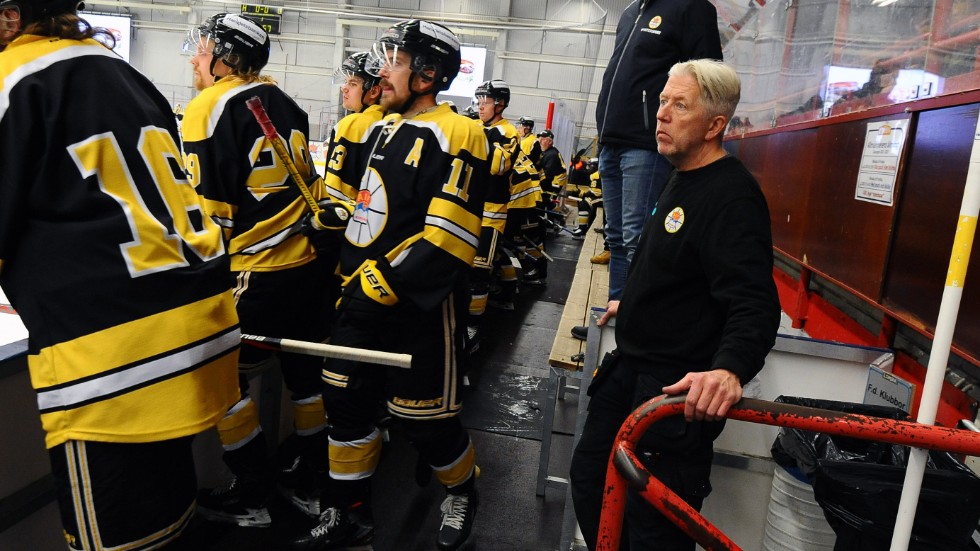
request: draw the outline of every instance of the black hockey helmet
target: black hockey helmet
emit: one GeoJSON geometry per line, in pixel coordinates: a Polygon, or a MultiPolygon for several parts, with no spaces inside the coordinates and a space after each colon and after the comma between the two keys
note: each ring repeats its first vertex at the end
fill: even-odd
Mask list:
{"type": "Polygon", "coordinates": [[[267,63],[270,55],[271,43],[269,36],[258,24],[238,14],[219,13],[210,17],[202,24],[190,30],[184,44],[184,50],[191,53],[195,52],[198,47],[210,40],[215,44],[213,52],[215,60],[220,59],[241,74],[258,73],[267,63]]]}
{"type": "Polygon", "coordinates": [[[69,13],[75,13],[79,10],[84,9],[84,2],[77,0],[2,0],[0,3],[0,10],[5,9],[15,9],[19,11],[22,24],[22,28],[40,19],[47,17],[69,13]]]}
{"type": "Polygon", "coordinates": [[[366,70],[366,66],[369,56],[369,52],[365,51],[351,54],[334,73],[335,83],[342,84],[349,76],[356,76],[364,79],[364,89],[367,90],[378,84],[379,78],[371,74],[366,70]]]}
{"type": "Polygon", "coordinates": [[[428,21],[414,19],[399,22],[387,29],[372,49],[371,62],[367,70],[376,76],[390,56],[386,55],[386,51],[397,53],[398,48],[411,54],[411,71],[425,79],[424,70],[435,69],[435,92],[446,90],[457,75],[461,64],[460,42],[453,32],[443,25],[428,21]]]}
{"type": "Polygon", "coordinates": [[[518,125],[529,128],[531,130],[533,130],[535,124],[533,118],[523,117],[523,116],[518,119],[518,125]]]}
{"type": "Polygon", "coordinates": [[[471,104],[464,109],[462,114],[472,119],[479,119],[479,112],[477,106],[473,104],[471,104]]]}
{"type": "Polygon", "coordinates": [[[486,81],[479,85],[475,91],[475,97],[489,97],[495,100],[502,100],[505,106],[509,104],[510,96],[511,95],[509,85],[504,81],[500,79],[496,79],[486,81]]]}

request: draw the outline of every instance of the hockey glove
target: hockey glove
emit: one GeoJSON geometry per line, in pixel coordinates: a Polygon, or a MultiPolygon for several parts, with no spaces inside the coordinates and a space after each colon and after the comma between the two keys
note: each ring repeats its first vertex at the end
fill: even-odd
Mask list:
{"type": "Polygon", "coordinates": [[[354,209],[354,203],[327,200],[322,200],[317,204],[322,210],[317,213],[309,213],[302,222],[301,231],[304,235],[311,236],[315,235],[317,232],[327,230],[342,230],[346,229],[347,223],[354,209]]]}
{"type": "Polygon", "coordinates": [[[346,284],[337,307],[337,324],[348,325],[361,329],[374,329],[391,315],[398,300],[389,283],[391,268],[385,259],[377,261],[369,260],[360,272],[346,284]]]}

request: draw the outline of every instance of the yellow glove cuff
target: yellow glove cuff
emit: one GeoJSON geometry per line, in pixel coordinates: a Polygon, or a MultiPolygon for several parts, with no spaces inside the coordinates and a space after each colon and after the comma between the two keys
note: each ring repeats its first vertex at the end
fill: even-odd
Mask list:
{"type": "Polygon", "coordinates": [[[359,278],[362,290],[366,296],[379,303],[389,306],[395,305],[399,300],[377,266],[377,262],[372,260],[367,262],[359,274],[359,278]]]}

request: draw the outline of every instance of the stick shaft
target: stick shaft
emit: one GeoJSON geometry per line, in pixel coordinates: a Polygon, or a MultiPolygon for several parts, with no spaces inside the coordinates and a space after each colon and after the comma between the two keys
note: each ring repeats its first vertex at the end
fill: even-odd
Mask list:
{"type": "Polygon", "coordinates": [[[332,345],[288,339],[284,339],[242,334],[242,340],[256,347],[330,358],[364,362],[403,368],[410,368],[412,356],[408,354],[393,353],[359,348],[332,345]]]}
{"type": "Polygon", "coordinates": [[[322,210],[310,191],[279,135],[260,99],[255,96],[246,101],[247,106],[260,126],[265,136],[271,143],[278,157],[282,161],[293,181],[296,185],[313,213],[318,213],[322,210]]]}

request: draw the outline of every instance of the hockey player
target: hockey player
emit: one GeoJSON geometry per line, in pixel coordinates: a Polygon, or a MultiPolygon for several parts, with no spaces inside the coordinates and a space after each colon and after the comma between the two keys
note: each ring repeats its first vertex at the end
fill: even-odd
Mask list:
{"type": "Polygon", "coordinates": [[[200,199],[184,177],[175,118],[167,101],[149,80],[94,38],[113,40],[104,29],[93,29],[76,15],[79,0],[2,0],[0,8],[0,68],[4,96],[0,116],[0,283],[29,331],[28,364],[48,448],[58,506],[68,550],[161,549],[177,540],[192,516],[197,483],[191,447],[193,436],[214,426],[238,397],[236,370],[240,337],[219,226],[201,215],[200,199]]]}
{"type": "MultiPolygon", "coordinates": [[[[328,163],[338,167],[342,164],[352,142],[358,143],[369,127],[384,116],[384,108],[379,105],[381,91],[378,78],[368,73],[365,68],[369,52],[358,52],[348,57],[334,73],[334,83],[341,85],[342,105],[349,113],[332,129],[325,157],[328,163]]],[[[313,186],[327,186],[328,198],[320,202],[321,211],[319,223],[314,226],[311,215],[304,220],[302,231],[313,240],[318,249],[318,254],[329,263],[331,272],[335,271],[338,260],[340,240],[339,231],[318,231],[325,228],[340,229],[346,226],[346,217],[342,220],[337,218],[333,210],[340,203],[346,203],[345,212],[354,209],[350,197],[356,195],[356,190],[338,179],[335,174],[328,170],[325,183],[314,174],[309,184],[313,186]]]]}
{"type": "Polygon", "coordinates": [[[535,123],[533,119],[525,117],[520,117],[518,121],[517,129],[520,137],[520,145],[522,150],[528,157],[535,166],[539,164],[542,152],[541,147],[537,140],[534,130],[535,123]]]}
{"type": "Polygon", "coordinates": [[[334,76],[335,82],[340,81],[342,85],[343,105],[350,113],[339,121],[332,131],[326,155],[327,163],[335,169],[328,170],[326,179],[329,193],[333,200],[350,202],[352,197],[356,197],[356,189],[342,182],[336,175],[353,143],[358,144],[370,126],[379,121],[384,116],[385,110],[379,103],[381,94],[380,79],[367,72],[366,65],[370,52],[358,52],[347,58],[334,76]]]}
{"type": "MultiPolygon", "coordinates": [[[[223,228],[231,259],[236,304],[244,333],[317,342],[327,339],[329,328],[329,267],[317,261],[311,241],[298,230],[309,208],[245,103],[250,97],[259,97],[303,176],[313,174],[307,149],[308,115],[286,94],[260,72],[269,59],[270,39],[261,27],[237,14],[217,14],[189,32],[185,48],[191,55],[195,85],[201,92],[186,108],[181,130],[188,176],[204,199],[205,213],[223,228]]],[[[199,510],[204,518],[246,526],[270,526],[267,502],[274,484],[274,470],[269,460],[255,402],[249,397],[247,375],[270,362],[270,353],[247,346],[241,351],[240,380],[242,399],[232,407],[218,425],[224,460],[235,477],[228,487],[202,490],[198,498],[199,510]]],[[[321,453],[326,444],[326,427],[319,375],[323,361],[313,356],[279,353],[278,362],[293,404],[295,435],[291,436],[301,459],[296,468],[323,463],[324,458],[312,459],[310,454],[321,453]]],[[[293,503],[312,516],[319,513],[316,488],[286,488],[293,503]]],[[[326,196],[322,184],[310,190],[318,200],[326,196]]]]}
{"type": "Polygon", "coordinates": [[[507,219],[507,207],[510,197],[510,176],[519,151],[517,132],[513,125],[502,116],[510,100],[510,89],[505,81],[497,79],[484,82],[477,87],[475,93],[479,118],[483,123],[491,148],[489,185],[483,211],[481,232],[473,269],[470,274],[470,291],[469,314],[467,324],[467,351],[472,354],[479,349],[482,320],[487,306],[494,265],[498,260],[498,242],[504,233],[507,219]]]}
{"type": "Polygon", "coordinates": [[[346,229],[339,268],[345,281],[332,343],[412,354],[412,367],[408,370],[348,361],[328,361],[323,373],[331,430],[329,447],[331,487],[319,524],[291,544],[296,549],[332,549],[371,543],[374,531],[370,510],[370,481],[380,457],[382,439],[374,424],[376,402],[381,399],[447,491],[437,543],[438,549],[457,550],[469,535],[477,508],[475,450],[458,417],[461,407],[460,358],[463,346],[466,309],[466,274],[472,265],[480,230],[488,166],[488,145],[481,127],[435,99],[437,93],[448,88],[460,69],[460,42],[448,28],[427,21],[413,20],[398,22],[384,32],[372,51],[373,68],[381,79],[381,104],[390,113],[361,140],[327,167],[342,181],[356,186],[356,205],[346,229]]]}
{"type": "Polygon", "coordinates": [[[582,240],[593,223],[597,214],[597,209],[602,207],[602,193],[600,176],[598,170],[598,158],[591,158],[585,165],[585,171],[588,175],[589,187],[580,191],[578,205],[578,227],[571,232],[574,239],[582,240]]]}

